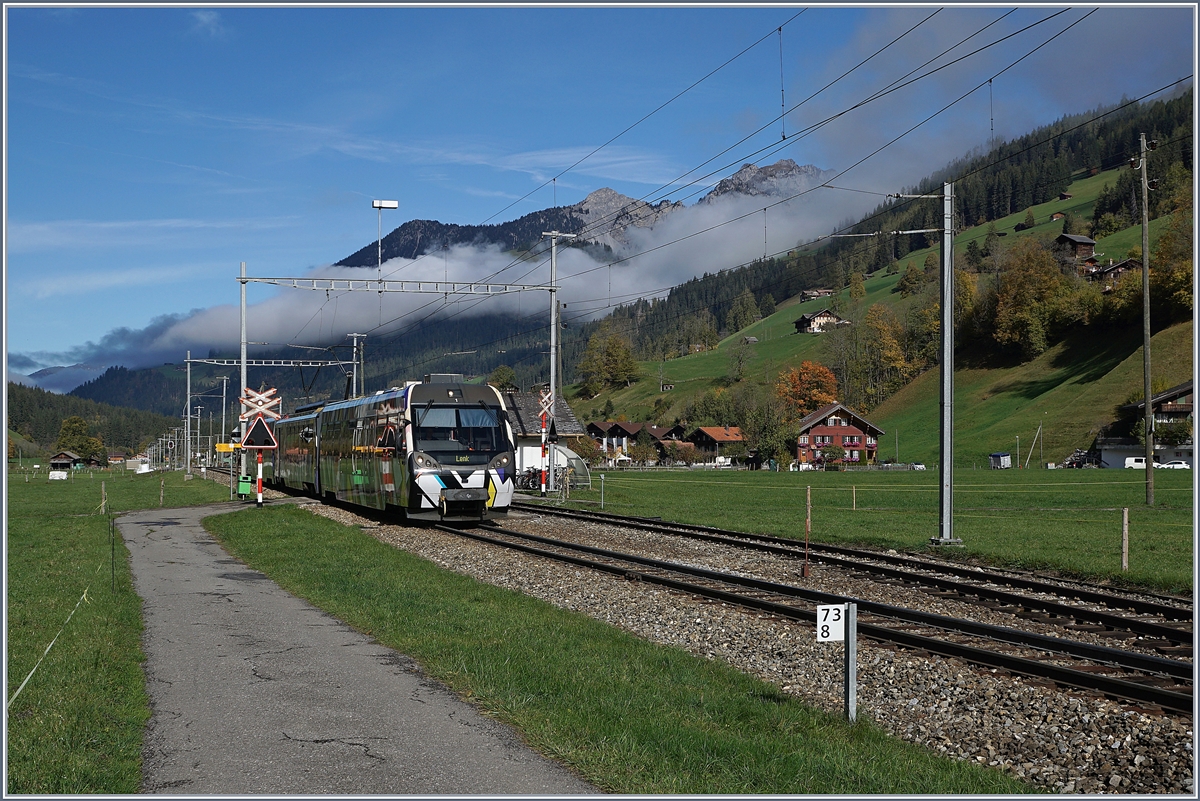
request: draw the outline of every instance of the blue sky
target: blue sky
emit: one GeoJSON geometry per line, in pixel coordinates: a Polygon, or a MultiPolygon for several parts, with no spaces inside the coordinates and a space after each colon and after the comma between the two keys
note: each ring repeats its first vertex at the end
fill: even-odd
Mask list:
{"type": "MultiPolygon", "coordinates": [[[[519,8],[26,8],[7,6],[6,13],[5,323],[8,370],[18,373],[74,362],[141,366],[237,345],[238,262],[253,276],[308,276],[376,239],[375,198],[397,199],[400,209],[384,213],[384,233],[412,218],[467,224],[505,221],[548,206],[573,204],[603,186],[635,198],[697,200],[696,187],[670,192],[680,178],[732,146],[699,174],[720,168],[705,187],[747,162],[770,163],[781,158],[841,171],[957,99],[957,103],[839,178],[839,186],[880,193],[897,191],[989,139],[1017,136],[1062,116],[1152,92],[1194,73],[1194,9],[1189,6],[1074,8],[760,157],[755,151],[847,108],[994,22],[932,67],[1063,11],[1065,7],[937,7],[519,8]],[[698,81],[695,86],[578,166],[565,169],[698,81]],[[787,107],[814,96],[780,122],[781,81],[787,107]],[[862,62],[911,28],[900,41],[862,62]]],[[[613,268],[606,276],[626,298],[753,258],[763,251],[763,224],[721,230],[721,241],[665,248],[640,267],[613,268]]],[[[263,341],[343,340],[356,312],[348,301],[339,323],[306,300],[252,284],[249,301],[263,341]]],[[[782,247],[876,205],[880,196],[842,192],[773,222],[771,247],[782,247]]],[[[478,275],[489,254],[460,254],[441,269],[459,279],[478,275]]],[[[594,294],[598,271],[572,282],[566,265],[563,296],[594,294]]]]}

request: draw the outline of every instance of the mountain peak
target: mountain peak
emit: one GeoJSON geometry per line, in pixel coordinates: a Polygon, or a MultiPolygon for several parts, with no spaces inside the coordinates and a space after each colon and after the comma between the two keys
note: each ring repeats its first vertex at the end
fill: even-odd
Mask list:
{"type": "Polygon", "coordinates": [[[745,164],[733,175],[720,181],[700,202],[711,203],[723,195],[734,194],[753,196],[790,197],[818,185],[835,173],[831,170],[822,170],[813,165],[797,165],[793,159],[783,159],[775,163],[762,167],[749,163],[745,164]]]}

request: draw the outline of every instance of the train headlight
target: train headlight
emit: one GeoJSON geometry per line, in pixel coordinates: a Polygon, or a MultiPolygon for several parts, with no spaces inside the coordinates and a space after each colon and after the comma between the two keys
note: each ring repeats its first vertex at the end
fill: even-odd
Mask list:
{"type": "Polygon", "coordinates": [[[439,463],[429,455],[424,453],[418,452],[413,456],[414,463],[418,469],[440,469],[439,463]]]}
{"type": "Polygon", "coordinates": [[[504,469],[510,466],[512,460],[510,455],[507,453],[503,453],[492,459],[488,466],[489,468],[495,470],[504,469]]]}

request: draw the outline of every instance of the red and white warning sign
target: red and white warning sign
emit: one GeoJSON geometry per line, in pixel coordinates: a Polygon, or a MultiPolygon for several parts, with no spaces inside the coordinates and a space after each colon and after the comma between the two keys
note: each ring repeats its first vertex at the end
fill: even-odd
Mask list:
{"type": "Polygon", "coordinates": [[[246,449],[277,449],[277,441],[262,415],[258,415],[241,442],[241,448],[246,449]]]}
{"type": "Polygon", "coordinates": [[[239,419],[245,421],[252,419],[256,415],[266,416],[274,420],[281,418],[281,398],[276,395],[276,388],[270,388],[261,393],[245,387],[245,397],[240,398],[241,403],[246,409],[240,414],[239,419]]]}

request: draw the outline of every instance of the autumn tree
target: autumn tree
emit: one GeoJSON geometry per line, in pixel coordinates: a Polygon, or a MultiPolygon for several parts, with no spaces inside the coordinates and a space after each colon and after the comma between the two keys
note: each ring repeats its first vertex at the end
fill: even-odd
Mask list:
{"type": "Polygon", "coordinates": [[[849,291],[850,299],[852,303],[856,303],[860,301],[865,297],[866,293],[863,276],[860,272],[855,272],[850,276],[849,291]]]}
{"type": "Polygon", "coordinates": [[[782,371],[777,378],[775,390],[776,395],[783,405],[783,417],[790,422],[796,422],[816,410],[838,400],[838,383],[832,371],[819,363],[805,359],[798,367],[782,371]]]}
{"type": "MultiPolygon", "coordinates": [[[[1191,191],[1191,181],[1172,176],[1177,188],[1171,200],[1172,216],[1155,247],[1150,277],[1152,312],[1155,318],[1177,320],[1190,319],[1194,305],[1193,282],[1194,269],[1193,256],[1193,197],[1191,191]]],[[[1187,173],[1181,165],[1172,165],[1175,172],[1187,173]]]]}
{"type": "Polygon", "coordinates": [[[904,274],[894,287],[892,291],[900,293],[902,297],[908,297],[919,290],[924,282],[924,278],[920,270],[910,260],[904,274]]]}
{"type": "Polygon", "coordinates": [[[516,374],[514,369],[507,365],[500,365],[493,370],[489,376],[488,383],[494,387],[502,391],[516,389],[516,374]]]}
{"type": "Polygon", "coordinates": [[[625,338],[612,331],[607,320],[590,339],[577,368],[582,390],[587,397],[594,397],[608,387],[629,386],[640,377],[641,371],[633,355],[631,346],[625,338]]]}
{"type": "Polygon", "coordinates": [[[56,449],[69,451],[85,459],[95,458],[105,462],[107,453],[101,438],[91,435],[88,424],[81,416],[71,416],[62,421],[56,445],[56,449]]]}
{"type": "Polygon", "coordinates": [[[1079,311],[1078,304],[1073,303],[1070,283],[1060,270],[1052,254],[1033,240],[1020,240],[1011,250],[997,289],[994,338],[997,343],[1017,349],[1026,360],[1035,357],[1045,351],[1061,334],[1066,325],[1074,320],[1079,311]]]}

